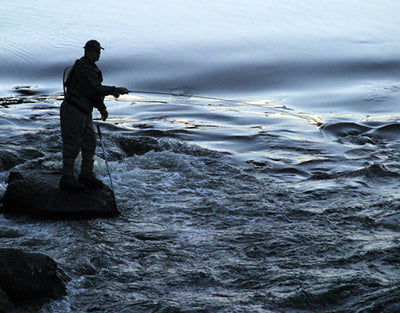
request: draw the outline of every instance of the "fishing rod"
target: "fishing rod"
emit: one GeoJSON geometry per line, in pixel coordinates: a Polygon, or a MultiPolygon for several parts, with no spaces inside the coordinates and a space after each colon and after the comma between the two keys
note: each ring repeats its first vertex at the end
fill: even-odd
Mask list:
{"type": "Polygon", "coordinates": [[[100,126],[98,122],[96,122],[97,129],[98,131],[98,135],[100,140],[103,153],[105,161],[107,171],[109,178],[111,192],[116,204],[117,211],[120,212],[119,209],[117,200],[115,195],[113,183],[107,157],[105,146],[102,138],[102,134],[100,128],[100,126]]]}

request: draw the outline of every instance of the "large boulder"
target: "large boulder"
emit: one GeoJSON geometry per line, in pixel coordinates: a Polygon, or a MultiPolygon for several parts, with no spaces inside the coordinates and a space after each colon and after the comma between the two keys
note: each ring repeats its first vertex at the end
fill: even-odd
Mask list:
{"type": "Polygon", "coordinates": [[[12,308],[12,304],[8,301],[8,297],[13,302],[33,302],[40,301],[44,299],[56,299],[66,295],[66,291],[65,284],[66,276],[58,267],[56,262],[49,257],[43,254],[26,252],[16,249],[4,248],[0,250],[0,287],[4,292],[0,293],[0,308],[5,307],[12,308]],[[1,299],[4,299],[2,304],[1,299]]]}
{"type": "Polygon", "coordinates": [[[14,308],[15,309],[13,304],[6,293],[0,288],[0,313],[9,313],[14,312],[14,308]]]}
{"type": "Polygon", "coordinates": [[[34,217],[57,219],[74,219],[94,217],[113,217],[118,215],[118,211],[114,196],[111,190],[106,186],[100,189],[95,189],[87,188],[81,191],[60,190],[59,186],[60,176],[59,172],[54,172],[35,170],[27,170],[22,173],[18,172],[11,172],[9,176],[7,189],[2,200],[2,210],[5,215],[24,214],[34,217]]]}

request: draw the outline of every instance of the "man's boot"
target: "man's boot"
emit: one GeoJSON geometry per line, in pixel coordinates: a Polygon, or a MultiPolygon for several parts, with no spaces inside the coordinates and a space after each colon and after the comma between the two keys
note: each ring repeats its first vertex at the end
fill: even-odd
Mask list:
{"type": "Polygon", "coordinates": [[[81,173],[79,176],[78,181],[84,185],[88,187],[98,189],[103,188],[104,185],[102,181],[96,177],[93,173],[81,173]]]}
{"type": "Polygon", "coordinates": [[[60,181],[60,183],[59,185],[61,189],[74,190],[83,190],[85,187],[85,185],[79,182],[72,176],[63,175],[60,181]]]}

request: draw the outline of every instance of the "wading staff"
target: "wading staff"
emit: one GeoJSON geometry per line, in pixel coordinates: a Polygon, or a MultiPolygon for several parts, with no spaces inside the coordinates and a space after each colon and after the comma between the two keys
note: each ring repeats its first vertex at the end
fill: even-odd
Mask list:
{"type": "Polygon", "coordinates": [[[116,204],[117,210],[119,213],[119,209],[117,199],[116,199],[114,190],[113,183],[109,166],[106,152],[104,143],[102,138],[102,134],[100,128],[99,123],[96,123],[97,131],[98,129],[98,134],[101,144],[102,149],[104,156],[106,167],[109,178],[110,184],[110,188],[116,204]]]}

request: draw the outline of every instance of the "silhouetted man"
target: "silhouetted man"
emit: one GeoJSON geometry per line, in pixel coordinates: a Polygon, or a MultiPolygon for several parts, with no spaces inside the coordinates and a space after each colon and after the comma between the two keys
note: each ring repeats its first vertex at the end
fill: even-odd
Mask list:
{"type": "Polygon", "coordinates": [[[103,121],[107,120],[108,114],[103,98],[107,95],[113,95],[117,97],[121,94],[129,93],[127,89],[122,87],[106,86],[102,85],[103,78],[100,70],[95,63],[99,60],[102,47],[98,41],[92,39],[86,43],[84,56],[77,60],[69,73],[65,82],[65,97],[60,110],[61,130],[63,146],[63,166],[62,177],[60,183],[60,188],[75,189],[82,189],[86,186],[96,188],[101,188],[104,184],[93,174],[93,167],[96,144],[96,135],[93,128],[92,114],[93,108],[99,109],[103,121]],[[74,174],[75,160],[81,150],[82,156],[81,171],[77,181],[74,174]]]}

